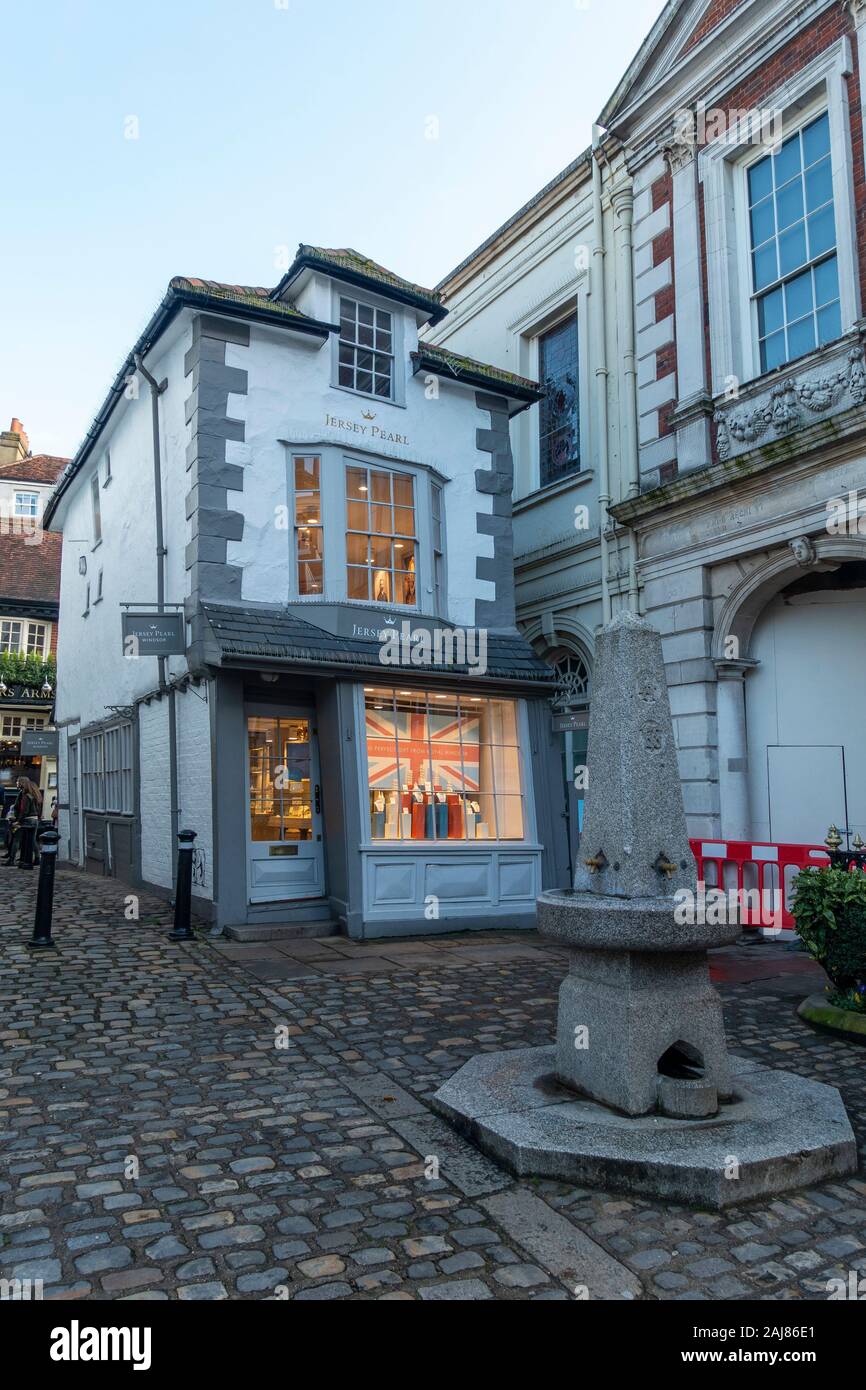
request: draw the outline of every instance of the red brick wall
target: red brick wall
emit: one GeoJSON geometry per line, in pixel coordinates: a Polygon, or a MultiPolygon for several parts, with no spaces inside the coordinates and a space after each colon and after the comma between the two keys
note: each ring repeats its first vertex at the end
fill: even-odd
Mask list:
{"type": "Polygon", "coordinates": [[[683,52],[687,52],[694,47],[736,9],[745,0],[712,0],[709,9],[684,46],[683,52]]]}

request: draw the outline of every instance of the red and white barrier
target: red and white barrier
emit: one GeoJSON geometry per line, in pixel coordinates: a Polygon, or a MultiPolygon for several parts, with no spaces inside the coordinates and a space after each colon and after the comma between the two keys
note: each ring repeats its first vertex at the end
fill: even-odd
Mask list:
{"type": "Polygon", "coordinates": [[[790,909],[794,883],[800,870],[806,867],[819,867],[830,863],[826,846],[702,840],[693,839],[690,843],[697,865],[699,882],[707,889],[721,889],[730,894],[736,890],[743,926],[774,931],[794,929],[794,920],[790,909]]]}

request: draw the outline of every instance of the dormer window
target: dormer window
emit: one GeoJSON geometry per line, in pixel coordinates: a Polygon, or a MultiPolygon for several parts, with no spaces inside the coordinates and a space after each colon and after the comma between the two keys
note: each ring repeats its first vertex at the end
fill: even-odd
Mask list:
{"type": "Polygon", "coordinates": [[[393,320],[390,312],[341,296],[340,301],[340,329],[338,371],[338,384],[342,387],[390,400],[394,394],[393,320]]]}

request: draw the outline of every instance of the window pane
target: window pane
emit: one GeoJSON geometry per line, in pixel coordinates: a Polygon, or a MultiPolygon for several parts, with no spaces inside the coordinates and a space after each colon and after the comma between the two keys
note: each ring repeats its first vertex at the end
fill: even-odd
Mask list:
{"type": "Polygon", "coordinates": [[[391,568],[392,564],[391,540],[373,535],[370,539],[370,557],[374,567],[391,568]]]}
{"type": "Polygon", "coordinates": [[[371,471],[370,475],[371,485],[371,497],[374,502],[391,503],[391,475],[385,472],[371,471]]]}
{"type": "Polygon", "coordinates": [[[368,508],[366,503],[349,502],[347,505],[347,525],[350,530],[355,530],[368,531],[369,515],[368,508]]]}
{"type": "Polygon", "coordinates": [[[295,457],[295,491],[318,490],[319,486],[319,478],[320,460],[318,456],[295,457]]]}
{"type": "Polygon", "coordinates": [[[783,327],[784,319],[784,305],[783,292],[780,288],[764,296],[758,301],[758,312],[759,334],[762,338],[783,327]]]}
{"type": "Polygon", "coordinates": [[[397,535],[414,536],[414,512],[410,509],[398,507],[394,509],[394,529],[397,535]]]}
{"type": "Polygon", "coordinates": [[[839,298],[838,271],[837,260],[834,255],[814,268],[815,301],[818,307],[839,298]]]}
{"type": "Polygon", "coordinates": [[[390,506],[378,504],[374,504],[371,509],[372,531],[380,533],[390,535],[392,531],[392,510],[390,506]]]}
{"type": "Polygon", "coordinates": [[[814,162],[830,151],[829,120],[828,115],[825,113],[803,129],[803,158],[806,167],[814,162]]]}
{"type": "Polygon", "coordinates": [[[360,568],[349,566],[347,573],[347,594],[350,599],[369,600],[370,572],[368,567],[360,568]]]}
{"type": "Polygon", "coordinates": [[[812,275],[811,270],[790,280],[785,286],[785,304],[786,318],[789,323],[802,317],[813,310],[812,287],[812,275]]]}
{"type": "MultiPolygon", "coordinates": [[[[393,474],[394,504],[403,507],[412,507],[414,501],[412,476],[403,474],[393,474]]],[[[440,490],[437,488],[433,491],[438,494],[440,490]]]]}
{"type": "Polygon", "coordinates": [[[310,594],[321,594],[323,590],[323,564],[319,561],[305,561],[299,563],[298,569],[299,585],[299,593],[303,595],[310,594]]]}
{"type": "Polygon", "coordinates": [[[347,494],[348,498],[366,499],[368,491],[367,476],[366,470],[348,466],[346,470],[347,486],[347,494]]]}
{"type": "Polygon", "coordinates": [[[816,346],[814,317],[810,316],[788,327],[788,356],[790,360],[810,351],[816,346]]]}
{"type": "Polygon", "coordinates": [[[775,185],[778,188],[788,182],[794,175],[800,171],[801,164],[800,147],[800,136],[798,132],[785,142],[777,154],[773,157],[775,185]]]}
{"type": "Polygon", "coordinates": [[[368,537],[364,535],[358,535],[348,534],[347,539],[347,557],[350,564],[360,565],[367,564],[369,559],[369,552],[368,537]]]}
{"type": "Polygon", "coordinates": [[[769,198],[764,200],[752,209],[750,215],[752,242],[753,247],[760,246],[775,234],[775,215],[773,199],[769,198]]]}
{"type": "Polygon", "coordinates": [[[756,290],[762,289],[778,278],[776,254],[776,244],[774,240],[763,248],[755,252],[753,256],[753,266],[754,286],[756,290]]]}
{"type": "Polygon", "coordinates": [[[807,259],[806,246],[805,226],[802,222],[782,233],[778,238],[779,254],[779,276],[784,276],[803,265],[807,259]]]}
{"type": "Polygon", "coordinates": [[[806,205],[809,212],[813,211],[832,200],[832,182],[831,167],[829,157],[824,159],[805,175],[806,192],[806,205]]]}
{"type": "Polygon", "coordinates": [[[804,211],[803,202],[803,190],[802,181],[798,178],[778,191],[776,198],[777,222],[780,231],[798,221],[802,219],[804,211]]]}
{"type": "Polygon", "coordinates": [[[808,217],[810,253],[813,259],[836,246],[834,209],[832,203],[822,210],[808,217]]]}
{"type": "Polygon", "coordinates": [[[820,344],[831,341],[841,336],[841,315],[839,302],[838,301],[819,310],[818,315],[818,339],[820,344]]]}
{"type": "Polygon", "coordinates": [[[498,835],[500,840],[520,840],[524,839],[523,816],[523,806],[522,797],[515,795],[508,795],[502,796],[497,793],[496,800],[496,807],[498,826],[498,835]]]}
{"type": "Polygon", "coordinates": [[[769,371],[780,365],[786,360],[785,337],[784,332],[778,332],[765,340],[761,346],[762,370],[769,371]]]}
{"type": "Polygon", "coordinates": [[[749,198],[750,205],[754,205],[771,194],[773,186],[772,171],[772,158],[768,156],[751,167],[748,172],[749,198]]]}

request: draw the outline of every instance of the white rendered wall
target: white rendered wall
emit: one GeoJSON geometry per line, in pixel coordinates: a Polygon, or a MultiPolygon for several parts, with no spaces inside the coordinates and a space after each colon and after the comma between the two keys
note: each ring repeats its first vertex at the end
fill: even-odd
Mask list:
{"type": "Polygon", "coordinates": [[[178,768],[179,828],[196,830],[193,894],[209,900],[213,899],[213,835],[210,707],[211,683],[188,687],[176,697],[178,768]]]}
{"type": "Polygon", "coordinates": [[[172,885],[172,843],[168,707],[168,699],[162,698],[139,706],[141,873],[145,881],[168,888],[172,885]]]}
{"type": "MultiPolygon", "coordinates": [[[[476,407],[474,390],[439,382],[437,398],[427,399],[424,376],[407,376],[405,407],[331,387],[331,348],[301,345],[278,330],[252,326],[249,346],[227,344],[226,364],[248,372],[247,394],[229,396],[228,415],[246,421],[245,444],[228,446],[227,460],[245,465],[244,491],[228,493],[229,506],[244,515],[244,539],[227,544],[227,563],[243,568],[242,593],[245,600],[268,603],[285,603],[291,595],[290,532],[275,525],[277,509],[286,505],[289,450],[333,445],[361,455],[366,452],[396,464],[424,465],[445,477],[444,497],[447,535],[448,617],[464,627],[474,624],[476,601],[495,598],[493,583],[476,578],[476,559],[493,555],[493,538],[476,533],[476,515],[492,511],[492,498],[475,490],[475,469],[490,467],[490,455],[477,451],[476,431],[490,427],[489,413],[476,407]],[[372,429],[404,437],[408,443],[394,443],[372,435],[372,429]],[[328,425],[328,418],[356,425],[357,429],[328,425]],[[364,421],[363,412],[375,412],[375,421],[364,421]]],[[[404,357],[418,345],[412,315],[404,315],[404,357]]]]}

